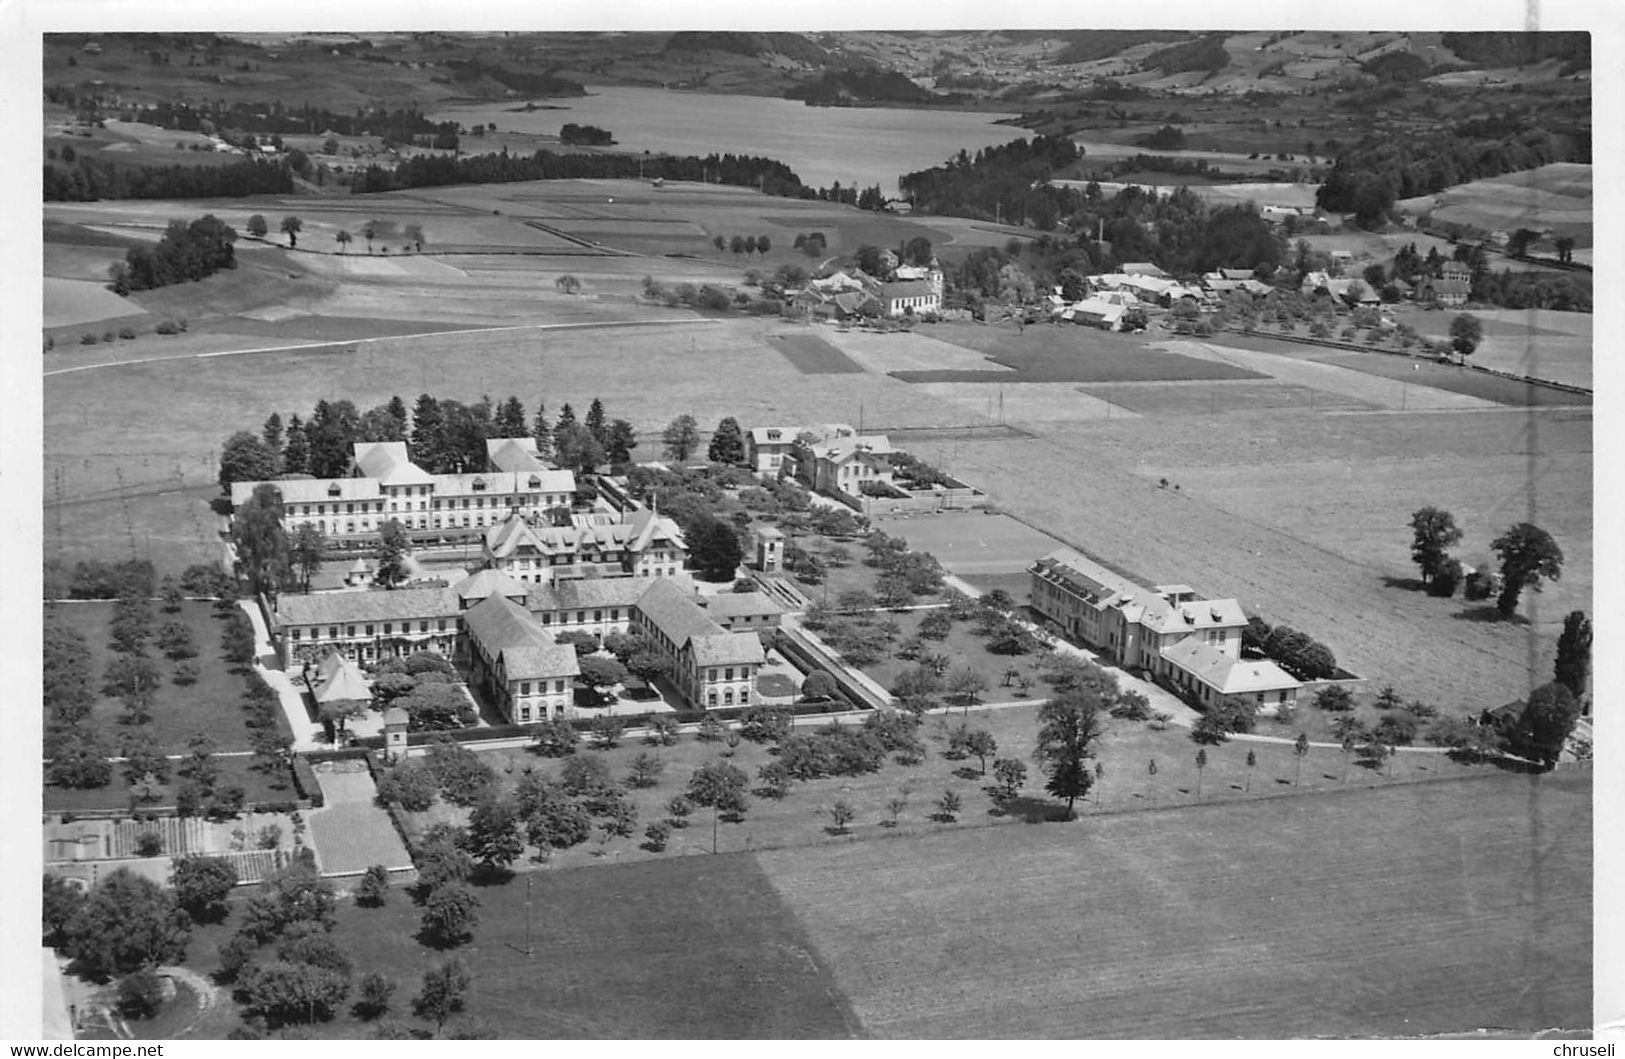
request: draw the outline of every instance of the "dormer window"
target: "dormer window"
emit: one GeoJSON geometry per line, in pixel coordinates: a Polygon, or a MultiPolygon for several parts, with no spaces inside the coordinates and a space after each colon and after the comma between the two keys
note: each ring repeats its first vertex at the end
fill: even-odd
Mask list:
{"type": "Polygon", "coordinates": [[[473,490],[477,492],[484,491],[486,487],[485,481],[481,478],[477,478],[473,481],[472,486],[473,490]]]}
{"type": "Polygon", "coordinates": [[[769,429],[766,434],[768,441],[777,441],[781,440],[782,432],[776,429],[769,429]]]}
{"type": "Polygon", "coordinates": [[[528,478],[528,487],[534,489],[539,489],[542,483],[539,476],[533,475],[528,478]]]}
{"type": "Polygon", "coordinates": [[[327,493],[331,497],[338,497],[341,493],[341,486],[336,482],[334,482],[329,485],[327,493]]]}

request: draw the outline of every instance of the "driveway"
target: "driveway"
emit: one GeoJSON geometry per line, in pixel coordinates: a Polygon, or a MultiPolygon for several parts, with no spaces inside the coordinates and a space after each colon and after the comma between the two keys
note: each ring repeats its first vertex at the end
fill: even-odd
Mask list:
{"type": "Polygon", "coordinates": [[[293,736],[293,749],[298,752],[330,748],[324,739],[324,729],[320,723],[312,721],[306,710],[302,696],[287,673],[279,668],[268,668],[263,661],[266,657],[276,657],[269,633],[259,607],[251,600],[243,600],[238,603],[253,624],[256,639],[254,669],[277,694],[293,736]]]}

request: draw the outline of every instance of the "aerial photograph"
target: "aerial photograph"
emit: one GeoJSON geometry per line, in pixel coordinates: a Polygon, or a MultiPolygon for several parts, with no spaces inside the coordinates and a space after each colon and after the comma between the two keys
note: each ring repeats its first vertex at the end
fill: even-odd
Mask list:
{"type": "Polygon", "coordinates": [[[42,914],[10,971],[38,990],[42,1038],[89,1042],[474,1039],[1590,1039],[1597,1033],[1593,899],[1593,33],[1576,30],[1077,29],[1061,28],[289,29],[36,32],[41,181],[40,453],[23,452],[42,504],[19,615],[44,701],[16,843],[42,914]]]}

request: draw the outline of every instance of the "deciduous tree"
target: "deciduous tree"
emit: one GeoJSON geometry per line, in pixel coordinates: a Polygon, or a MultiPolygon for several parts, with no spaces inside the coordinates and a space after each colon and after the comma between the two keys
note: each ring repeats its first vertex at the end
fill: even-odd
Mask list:
{"type": "Polygon", "coordinates": [[[424,972],[420,991],[413,1001],[414,1013],[435,1023],[437,1034],[441,1032],[447,1019],[463,1008],[472,979],[460,959],[453,958],[424,972]]]}
{"type": "Polygon", "coordinates": [[[1054,796],[1066,799],[1068,819],[1072,817],[1075,800],[1086,796],[1094,778],[1088,763],[1095,755],[1095,745],[1104,733],[1100,714],[1106,701],[1096,689],[1078,688],[1058,695],[1039,708],[1039,730],[1035,755],[1046,771],[1045,789],[1054,796]]]}
{"type": "Polygon", "coordinates": [[[226,899],[238,880],[237,872],[228,859],[194,854],[174,860],[170,882],[178,904],[198,923],[217,921],[226,914],[226,899]]]}
{"type": "Polygon", "coordinates": [[[697,449],[700,439],[697,423],[693,416],[685,413],[672,420],[663,431],[662,438],[666,454],[673,459],[680,462],[686,461],[697,449]]]}
{"type": "Polygon", "coordinates": [[[102,978],[180,959],[188,938],[187,915],[176,906],[173,896],[156,884],[122,867],[104,876],[66,926],[67,951],[93,977],[102,978]]]}
{"type": "Polygon", "coordinates": [[[1411,517],[1410,524],[1413,530],[1412,559],[1418,565],[1424,585],[1438,575],[1450,557],[1448,549],[1462,539],[1463,533],[1456,525],[1450,512],[1431,506],[1417,510],[1411,517]]]}
{"type": "Polygon", "coordinates": [[[1537,526],[1524,522],[1510,528],[1491,543],[1491,549],[1500,557],[1503,586],[1497,600],[1497,608],[1503,617],[1509,617],[1516,609],[1523,588],[1540,589],[1542,580],[1558,580],[1561,575],[1564,558],[1562,551],[1550,534],[1537,526]]]}

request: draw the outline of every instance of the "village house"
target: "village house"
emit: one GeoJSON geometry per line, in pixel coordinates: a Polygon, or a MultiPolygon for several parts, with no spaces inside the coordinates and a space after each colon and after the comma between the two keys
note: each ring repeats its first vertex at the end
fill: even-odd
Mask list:
{"type": "Polygon", "coordinates": [[[1471,295],[1471,269],[1463,263],[1454,261],[1445,261],[1441,267],[1440,275],[1437,279],[1430,277],[1419,278],[1416,287],[1416,297],[1418,301],[1436,301],[1445,307],[1457,307],[1465,304],[1471,295]]]}
{"type": "Polygon", "coordinates": [[[786,456],[793,450],[798,431],[792,427],[753,427],[746,436],[746,464],[753,472],[777,476],[786,456]]]}
{"type": "Polygon", "coordinates": [[[864,482],[891,482],[894,474],[888,454],[894,451],[887,437],[883,435],[852,435],[831,437],[823,441],[800,447],[796,450],[795,474],[815,491],[832,496],[858,498],[864,482]]]}
{"type": "Polygon", "coordinates": [[[1032,579],[1030,601],[1035,611],[1057,624],[1068,637],[1099,649],[1112,661],[1127,668],[1146,671],[1161,682],[1189,690],[1205,704],[1238,695],[1251,696],[1255,706],[1271,706],[1294,701],[1299,683],[1272,662],[1244,660],[1240,657],[1241,638],[1248,621],[1236,599],[1204,600],[1189,585],[1143,587],[1070,549],[1058,549],[1028,568],[1032,579]]]}
{"type": "Polygon", "coordinates": [[[668,580],[653,582],[634,608],[631,628],[647,637],[673,664],[672,683],[695,709],[752,705],[756,700],[756,676],[766,657],[760,638],[752,633],[731,633],[706,613],[694,597],[668,580]]]}
{"type": "Polygon", "coordinates": [[[577,654],[572,645],[561,645],[539,627],[527,609],[496,592],[464,613],[463,656],[474,683],[509,723],[523,724],[564,716],[573,704],[574,677],[580,672],[577,654]]]}

